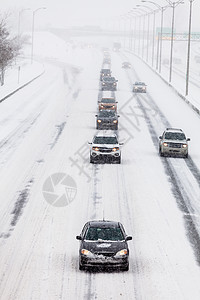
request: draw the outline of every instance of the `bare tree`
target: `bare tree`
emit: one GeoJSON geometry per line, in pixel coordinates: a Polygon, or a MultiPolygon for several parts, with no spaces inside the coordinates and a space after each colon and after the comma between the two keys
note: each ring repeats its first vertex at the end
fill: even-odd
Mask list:
{"type": "Polygon", "coordinates": [[[19,54],[19,53],[21,46],[18,37],[16,37],[12,38],[6,24],[7,17],[5,16],[0,16],[0,82],[1,86],[4,85],[5,71],[6,73],[7,68],[11,65],[14,60],[19,54]]]}

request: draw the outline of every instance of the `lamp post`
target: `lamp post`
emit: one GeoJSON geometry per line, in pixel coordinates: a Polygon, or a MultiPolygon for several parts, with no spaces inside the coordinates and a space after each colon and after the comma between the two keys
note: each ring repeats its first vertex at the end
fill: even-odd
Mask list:
{"type": "MultiPolygon", "coordinates": [[[[143,16],[143,35],[142,50],[142,59],[144,56],[144,51],[145,37],[145,18],[147,14],[147,11],[141,8],[139,8],[140,11],[146,14],[141,15],[143,16]]],[[[139,7],[142,5],[137,5],[135,6],[139,7]]]]}
{"type": "Polygon", "coordinates": [[[187,64],[186,79],[186,91],[185,95],[187,96],[188,95],[189,81],[189,75],[190,59],[190,50],[191,34],[191,28],[192,12],[192,3],[195,1],[193,0],[189,0],[190,4],[189,22],[189,26],[188,41],[188,47],[187,60],[187,64]]]}
{"type": "Polygon", "coordinates": [[[33,62],[33,51],[34,37],[34,31],[35,19],[35,15],[39,10],[46,9],[46,7],[41,7],[33,11],[32,24],[32,38],[31,53],[31,65],[33,62]]]}
{"type": "MultiPolygon", "coordinates": [[[[140,52],[140,48],[141,36],[141,17],[142,17],[141,13],[138,8],[132,8],[132,10],[135,10],[133,11],[140,14],[136,16],[140,17],[139,18],[139,22],[137,23],[139,23],[138,38],[139,42],[138,40],[138,56],[140,52]]],[[[135,48],[135,43],[134,46],[135,48]]]]}
{"type": "Polygon", "coordinates": [[[21,9],[19,12],[18,21],[18,38],[20,36],[20,32],[21,18],[22,13],[26,10],[30,10],[30,8],[23,8],[25,9],[21,9]]]}
{"type": "Polygon", "coordinates": [[[143,2],[147,2],[152,4],[158,7],[158,8],[161,12],[161,20],[160,31],[160,35],[159,33],[160,41],[158,38],[158,45],[159,57],[157,56],[156,70],[157,68],[158,70],[158,59],[159,61],[159,73],[161,73],[162,57],[162,42],[163,26],[163,15],[166,8],[170,6],[165,6],[163,7],[153,1],[143,0],[141,1],[143,2]]]}
{"type": "MultiPolygon", "coordinates": [[[[147,13],[148,18],[147,33],[147,45],[146,58],[147,63],[148,61],[149,46],[149,36],[150,22],[150,15],[154,10],[149,7],[145,5],[136,5],[138,6],[147,8],[150,12],[151,13],[147,13]]],[[[154,17],[155,19],[155,14],[154,17]]]]}
{"type": "Polygon", "coordinates": [[[169,4],[173,11],[172,12],[172,17],[171,34],[171,42],[170,59],[170,67],[169,78],[169,82],[171,82],[172,78],[172,70],[173,54],[173,47],[174,31],[174,23],[175,13],[175,9],[178,4],[185,3],[181,0],[179,0],[175,2],[173,2],[170,0],[166,0],[169,4]]]}

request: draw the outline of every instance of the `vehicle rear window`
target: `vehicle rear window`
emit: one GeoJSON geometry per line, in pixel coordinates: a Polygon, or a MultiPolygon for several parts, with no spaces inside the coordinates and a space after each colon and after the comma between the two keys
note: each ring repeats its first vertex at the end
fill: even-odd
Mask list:
{"type": "Polygon", "coordinates": [[[102,98],[101,101],[103,103],[115,103],[115,99],[109,98],[102,98]]]}
{"type": "Polygon", "coordinates": [[[115,117],[116,116],[115,112],[111,111],[100,111],[99,116],[100,117],[115,117]]]}
{"type": "Polygon", "coordinates": [[[116,137],[95,137],[94,142],[96,144],[117,144],[118,142],[116,137]]]}
{"type": "Polygon", "coordinates": [[[166,132],[165,135],[165,139],[172,140],[185,140],[186,138],[184,133],[174,132],[166,132]]]}
{"type": "Polygon", "coordinates": [[[120,228],[121,227],[98,228],[100,227],[89,227],[88,231],[86,233],[85,239],[88,240],[95,241],[102,240],[107,241],[105,240],[114,241],[120,241],[124,240],[124,236],[120,228]]]}

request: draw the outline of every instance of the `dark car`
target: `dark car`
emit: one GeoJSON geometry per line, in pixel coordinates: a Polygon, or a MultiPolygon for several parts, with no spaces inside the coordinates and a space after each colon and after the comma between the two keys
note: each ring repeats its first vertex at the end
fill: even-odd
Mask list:
{"type": "Polygon", "coordinates": [[[119,81],[114,78],[116,77],[106,76],[104,77],[103,78],[101,84],[101,89],[102,91],[107,90],[107,91],[111,90],[112,91],[116,91],[117,89],[117,81],[119,81]]]}
{"type": "Polygon", "coordinates": [[[129,251],[127,241],[132,240],[132,237],[126,234],[123,226],[120,222],[100,220],[101,221],[90,221],[85,224],[81,233],[81,234],[76,237],[76,239],[80,240],[79,261],[79,269],[82,270],[86,268],[103,267],[109,267],[121,269],[121,270],[128,271],[129,267],[129,251]]]}
{"type": "Polygon", "coordinates": [[[111,76],[111,70],[109,69],[101,69],[100,74],[100,81],[102,81],[105,76],[108,76],[106,77],[111,76]]]}
{"type": "Polygon", "coordinates": [[[119,115],[117,115],[115,111],[111,110],[102,110],[96,115],[97,119],[96,124],[96,129],[111,129],[118,130],[118,119],[119,115]]]}

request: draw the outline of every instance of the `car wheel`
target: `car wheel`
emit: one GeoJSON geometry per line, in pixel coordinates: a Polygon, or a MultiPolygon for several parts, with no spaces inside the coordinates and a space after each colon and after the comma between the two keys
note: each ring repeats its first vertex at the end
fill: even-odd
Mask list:
{"type": "Polygon", "coordinates": [[[118,159],[117,157],[115,161],[117,164],[121,164],[121,157],[118,157],[118,159]]]}
{"type": "Polygon", "coordinates": [[[129,271],[129,264],[126,266],[121,268],[122,271],[129,271]]]}
{"type": "Polygon", "coordinates": [[[160,146],[159,149],[159,153],[162,158],[164,155],[162,152],[160,146]]]}
{"type": "Polygon", "coordinates": [[[186,153],[184,157],[187,158],[188,158],[188,152],[187,155],[186,153]]]}
{"type": "Polygon", "coordinates": [[[90,163],[94,163],[94,161],[92,157],[90,155],[90,163]]]}
{"type": "Polygon", "coordinates": [[[80,264],[79,265],[79,270],[81,271],[85,270],[85,267],[80,264]]]}

